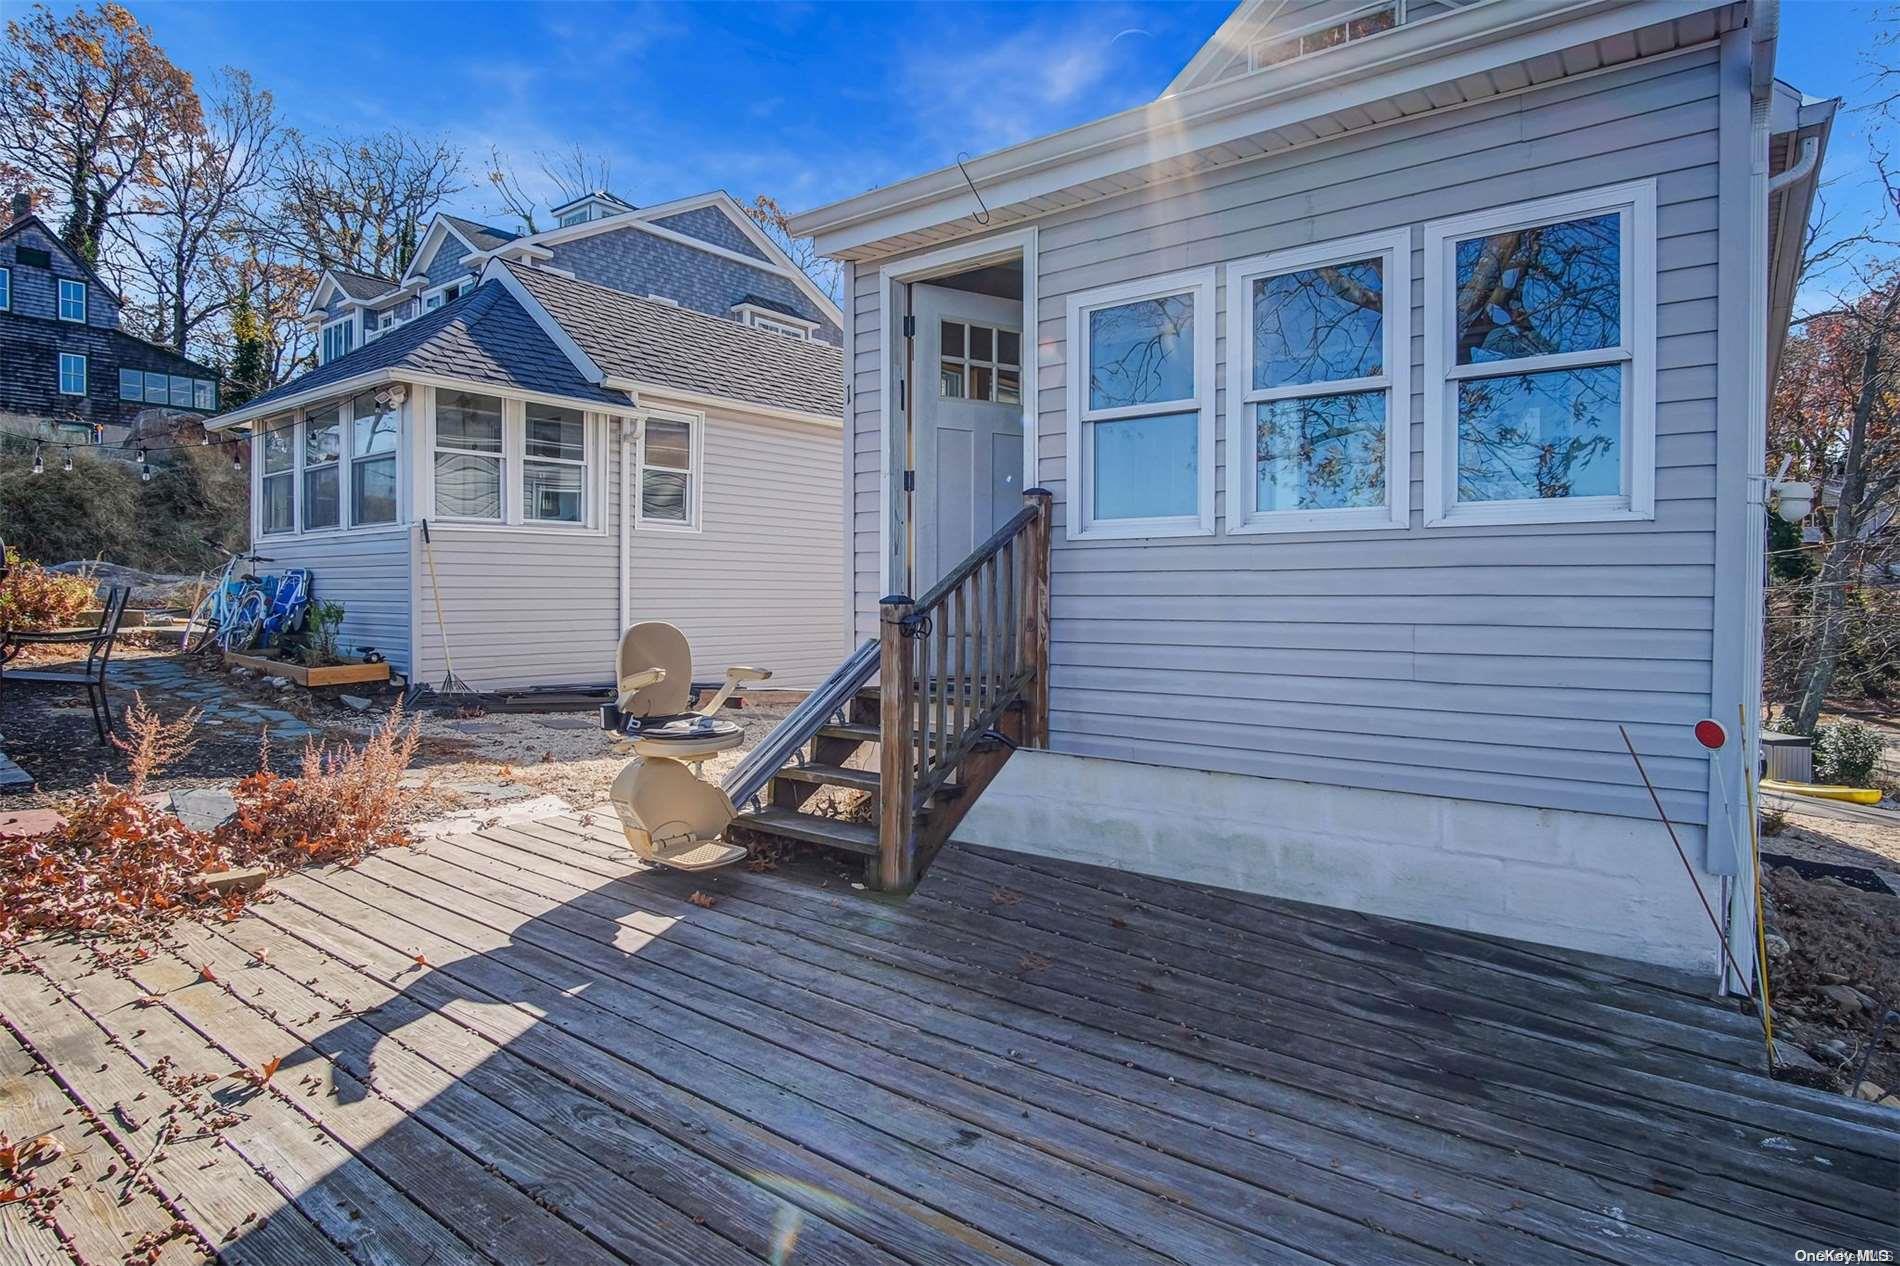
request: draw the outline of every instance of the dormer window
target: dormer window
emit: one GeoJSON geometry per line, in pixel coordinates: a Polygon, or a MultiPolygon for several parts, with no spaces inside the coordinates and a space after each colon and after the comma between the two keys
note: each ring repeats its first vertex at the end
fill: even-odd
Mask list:
{"type": "Polygon", "coordinates": [[[816,335],[817,323],[795,315],[764,307],[757,303],[748,301],[734,305],[731,311],[734,318],[742,324],[800,341],[811,341],[816,335]]]}
{"type": "Polygon", "coordinates": [[[323,326],[321,332],[321,363],[328,363],[349,353],[354,347],[354,317],[346,317],[323,326]]]}
{"type": "Polygon", "coordinates": [[[560,227],[569,227],[585,223],[593,218],[588,207],[584,207],[560,216],[560,227]]]}
{"type": "Polygon", "coordinates": [[[1398,3],[1387,1],[1346,17],[1285,35],[1280,35],[1254,44],[1249,52],[1250,70],[1256,71],[1347,44],[1394,29],[1401,21],[1398,3]]]}

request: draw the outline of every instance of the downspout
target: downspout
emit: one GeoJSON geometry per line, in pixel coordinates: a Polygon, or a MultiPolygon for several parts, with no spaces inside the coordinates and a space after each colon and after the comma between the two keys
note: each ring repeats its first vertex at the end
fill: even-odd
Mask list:
{"type": "Polygon", "coordinates": [[[641,413],[619,417],[620,452],[619,507],[619,631],[623,634],[630,625],[632,612],[631,577],[632,527],[634,517],[633,490],[633,472],[638,460],[639,433],[647,415],[641,413]]]}
{"type": "Polygon", "coordinates": [[[1813,169],[1819,156],[1819,138],[1811,136],[1802,139],[1796,162],[1781,173],[1770,178],[1767,184],[1767,193],[1771,196],[1786,187],[1806,177],[1813,169]]]}

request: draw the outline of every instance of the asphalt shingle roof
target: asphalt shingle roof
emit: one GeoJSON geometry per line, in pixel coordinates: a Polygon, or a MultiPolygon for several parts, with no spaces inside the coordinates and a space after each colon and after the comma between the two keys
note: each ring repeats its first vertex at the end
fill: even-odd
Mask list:
{"type": "Polygon", "coordinates": [[[611,393],[586,381],[567,357],[499,281],[488,281],[449,304],[428,313],[245,404],[247,413],[276,400],[379,369],[405,369],[477,383],[539,392],[628,408],[626,394],[611,393]]]}
{"type": "Polygon", "coordinates": [[[551,272],[504,261],[513,275],[608,376],[826,416],[843,415],[842,352],[832,344],[802,342],[688,309],[660,303],[551,272]]]}
{"type": "Polygon", "coordinates": [[[491,250],[516,238],[518,234],[445,213],[442,218],[479,250],[491,250]]]}
{"type": "Polygon", "coordinates": [[[396,282],[382,278],[334,267],[331,271],[341,289],[352,299],[368,301],[379,297],[396,288],[396,282]]]}
{"type": "Polygon", "coordinates": [[[800,321],[809,323],[811,319],[786,302],[748,293],[741,297],[734,306],[749,305],[790,316],[800,321]]]}

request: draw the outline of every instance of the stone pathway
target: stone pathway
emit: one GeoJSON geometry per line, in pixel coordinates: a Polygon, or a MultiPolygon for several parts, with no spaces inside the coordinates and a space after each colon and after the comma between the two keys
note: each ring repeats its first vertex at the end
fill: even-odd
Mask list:
{"type": "Polygon", "coordinates": [[[235,725],[253,734],[266,727],[272,739],[302,740],[316,732],[295,714],[248,697],[218,677],[198,675],[187,671],[176,658],[156,658],[117,660],[107,666],[111,685],[128,695],[133,691],[159,691],[187,701],[203,710],[203,724],[211,726],[235,725]]]}

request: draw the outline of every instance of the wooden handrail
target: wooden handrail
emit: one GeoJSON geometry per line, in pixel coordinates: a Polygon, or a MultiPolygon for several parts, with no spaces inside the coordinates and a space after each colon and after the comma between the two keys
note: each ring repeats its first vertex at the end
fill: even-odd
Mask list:
{"type": "Polygon", "coordinates": [[[929,856],[920,845],[919,820],[937,796],[952,791],[951,781],[974,753],[1001,743],[1039,745],[1046,741],[1051,494],[1040,488],[1025,492],[1028,504],[915,602],[899,594],[882,600],[879,648],[880,700],[880,798],[878,885],[899,891],[913,886],[929,856]]]}

